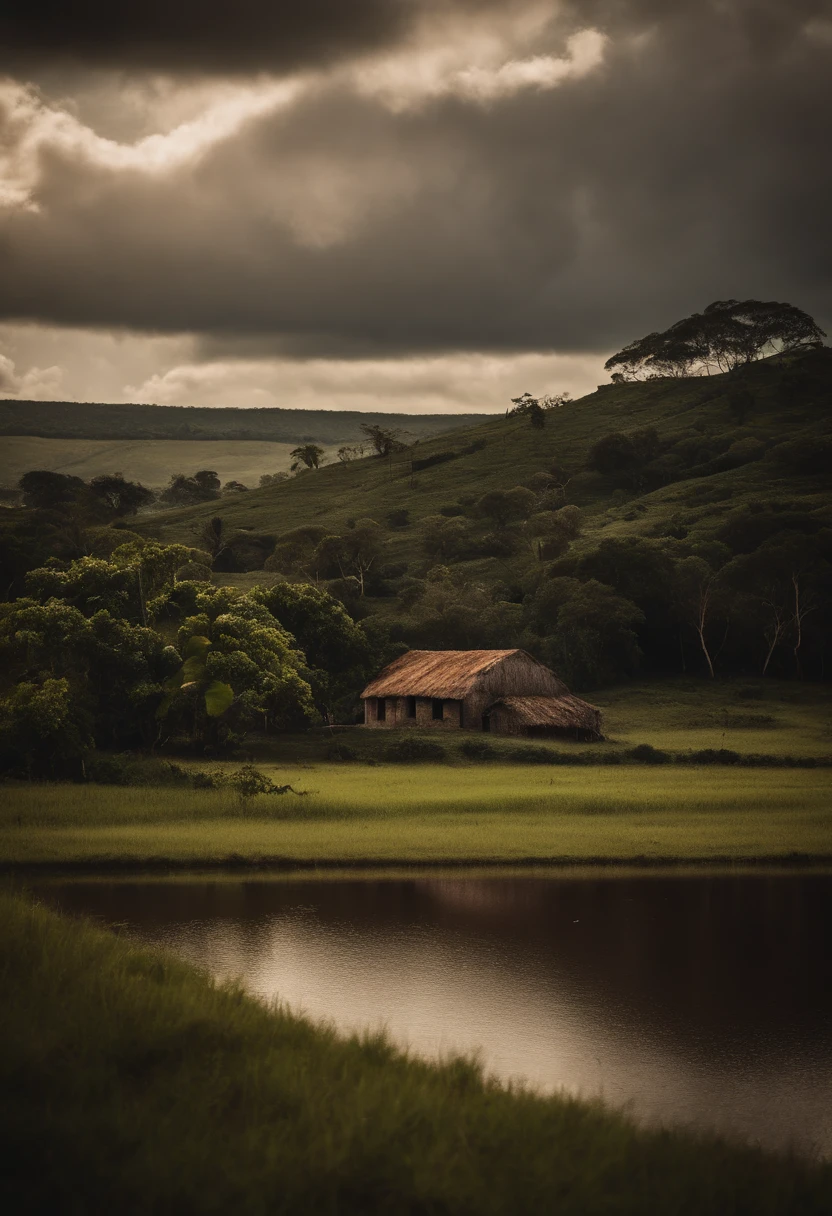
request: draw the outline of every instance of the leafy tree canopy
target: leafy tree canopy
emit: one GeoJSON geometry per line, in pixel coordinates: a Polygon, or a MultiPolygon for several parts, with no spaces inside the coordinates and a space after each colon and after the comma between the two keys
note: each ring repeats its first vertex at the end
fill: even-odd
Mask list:
{"type": "Polygon", "coordinates": [[[790,304],[752,300],[740,301],[731,299],[712,303],[705,310],[678,321],[665,331],[652,333],[629,344],[606,361],[605,367],[613,373],[613,380],[633,380],[653,377],[698,375],[714,371],[727,372],[773,353],[820,346],[825,335],[810,315],[790,304]]]}

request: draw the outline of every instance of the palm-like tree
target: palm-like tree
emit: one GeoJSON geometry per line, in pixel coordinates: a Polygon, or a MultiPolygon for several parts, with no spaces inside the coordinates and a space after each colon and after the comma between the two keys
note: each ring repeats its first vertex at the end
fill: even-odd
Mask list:
{"type": "Polygon", "coordinates": [[[319,467],[325,458],[324,449],[315,444],[309,443],[295,448],[290,454],[292,461],[290,468],[293,473],[302,467],[310,469],[319,467]]]}

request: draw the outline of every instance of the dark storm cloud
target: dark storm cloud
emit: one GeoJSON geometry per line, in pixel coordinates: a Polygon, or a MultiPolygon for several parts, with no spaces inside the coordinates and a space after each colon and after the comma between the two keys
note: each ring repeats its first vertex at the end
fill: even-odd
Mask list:
{"type": "Polygon", "coordinates": [[[819,4],[605,2],[590,0],[560,12],[550,46],[557,56],[569,31],[592,23],[609,34],[602,65],[545,90],[520,87],[484,105],[449,91],[395,111],[335,79],[284,110],[252,119],[237,135],[161,174],[94,160],[56,145],[42,151],[36,210],[19,211],[0,228],[3,315],[61,323],[196,332],[211,353],[393,354],[448,350],[604,350],[727,295],[785,298],[814,313],[826,328],[832,317],[832,264],[828,231],[832,176],[827,149],[832,84],[830,27],[821,25],[819,4]]]}
{"type": "Polygon", "coordinates": [[[339,55],[383,46],[401,35],[415,13],[415,0],[296,0],[290,3],[271,0],[147,0],[115,3],[111,0],[38,0],[32,3],[11,3],[0,12],[0,71],[43,66],[60,60],[98,66],[230,73],[291,68],[324,62],[339,55]]]}

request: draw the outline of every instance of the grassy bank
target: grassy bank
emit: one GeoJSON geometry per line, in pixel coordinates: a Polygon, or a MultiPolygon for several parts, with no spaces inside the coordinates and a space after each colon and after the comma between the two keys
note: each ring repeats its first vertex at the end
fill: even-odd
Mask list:
{"type": "Polygon", "coordinates": [[[0,1198],[6,1211],[24,1212],[217,1213],[538,1213],[655,1213],[812,1214],[830,1211],[832,1170],[683,1132],[644,1131],[599,1106],[505,1089],[486,1080],[469,1061],[436,1066],[407,1058],[382,1039],[347,1039],[213,983],[185,965],[15,898],[0,897],[0,967],[4,996],[0,1099],[3,1129],[0,1198]]]}
{"type": "Polygon", "coordinates": [[[330,863],[638,859],[752,859],[832,855],[832,824],[828,771],[586,767],[578,769],[492,765],[455,768],[419,765],[368,766],[323,764],[265,770],[307,794],[252,798],[245,805],[229,790],[42,785],[6,787],[0,817],[0,862],[19,864],[170,860],[188,864],[215,863],[231,858],[330,863]]]}

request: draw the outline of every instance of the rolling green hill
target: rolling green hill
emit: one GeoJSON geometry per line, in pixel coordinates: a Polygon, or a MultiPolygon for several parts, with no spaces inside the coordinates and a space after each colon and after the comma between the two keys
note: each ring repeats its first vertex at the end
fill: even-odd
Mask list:
{"type": "Polygon", "coordinates": [[[423,441],[388,458],[368,458],[308,472],[284,484],[204,505],[147,516],[130,525],[147,534],[212,550],[215,581],[240,588],[284,578],[322,583],[343,600],[355,617],[379,628],[380,655],[389,641],[419,648],[526,647],[561,673],[574,688],[589,689],[632,678],[639,669],[670,674],[719,672],[824,679],[828,669],[825,617],[832,608],[832,503],[827,482],[832,455],[832,352],[824,349],[799,356],[774,358],[727,375],[612,385],[546,413],[542,429],[527,414],[502,417],[423,441]],[[507,493],[513,507],[503,518],[492,506],[507,493]],[[363,570],[353,559],[358,544],[363,570]]]}
{"type": "MultiPolygon", "coordinates": [[[[143,525],[168,541],[195,541],[208,519],[221,513],[227,529],[266,532],[277,536],[311,523],[335,532],[347,529],[349,520],[372,518],[386,529],[385,563],[405,563],[416,572],[434,564],[423,550],[423,521],[438,512],[470,499],[494,488],[510,489],[555,466],[560,479],[566,481],[565,502],[579,505],[585,526],[577,550],[597,542],[601,536],[714,536],[729,512],[766,499],[798,506],[832,520],[825,456],[832,431],[832,351],[824,350],[794,361],[772,360],[752,366],[742,379],[735,374],[683,380],[667,379],[602,387],[592,394],[548,413],[544,430],[535,430],[523,417],[502,417],[426,440],[390,459],[368,458],[306,474],[289,482],[228,501],[178,510],[147,518],[143,525]],[[655,429],[661,451],[646,467],[641,484],[624,485],[614,477],[586,470],[592,444],[610,432],[629,434],[655,429]],[[402,508],[410,514],[406,527],[388,527],[387,515],[402,508]]],[[[478,573],[506,579],[505,561],[485,558],[466,565],[478,573]]],[[[531,552],[517,554],[508,564],[516,575],[536,563],[531,552]]]]}

